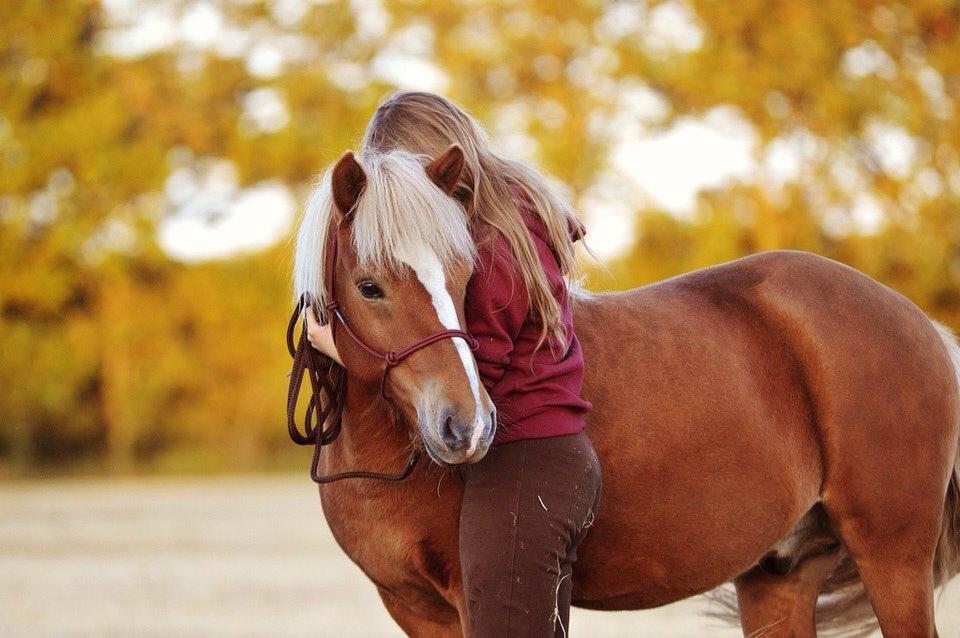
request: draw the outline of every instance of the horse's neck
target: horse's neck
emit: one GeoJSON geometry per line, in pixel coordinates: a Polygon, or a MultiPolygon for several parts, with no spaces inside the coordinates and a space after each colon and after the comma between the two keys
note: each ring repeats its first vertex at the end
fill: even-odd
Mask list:
{"type": "MultiPolygon", "coordinates": [[[[431,463],[425,454],[411,475],[399,482],[376,480],[349,480],[322,486],[320,491],[325,517],[338,543],[369,577],[387,590],[410,597],[414,604],[423,606],[425,597],[435,605],[456,605],[459,598],[458,531],[462,486],[453,476],[443,480],[448,472],[431,463]],[[445,575],[447,583],[442,592],[436,590],[436,574],[445,575]],[[422,565],[430,565],[431,571],[423,572],[422,565]]],[[[352,379],[348,384],[341,435],[324,452],[325,471],[365,470],[394,473],[402,469],[411,452],[410,427],[380,395],[377,386],[365,386],[352,379]]]]}
{"type": "MultiPolygon", "coordinates": [[[[341,432],[337,439],[322,453],[323,473],[331,473],[352,470],[364,470],[393,474],[403,469],[415,445],[411,438],[411,425],[381,396],[377,385],[365,385],[361,380],[349,380],[347,386],[341,432]]],[[[405,526],[419,535],[452,534],[456,538],[456,524],[459,514],[461,487],[456,478],[443,479],[452,472],[433,464],[423,452],[416,469],[403,481],[358,480],[335,483],[337,494],[359,493],[364,499],[340,502],[340,514],[352,521],[361,502],[375,508],[376,516],[407,520],[405,526]]],[[[325,503],[328,519],[336,518],[333,503],[325,503]]]]}
{"type": "Polygon", "coordinates": [[[380,396],[377,384],[369,384],[357,379],[348,379],[341,432],[331,447],[338,458],[336,471],[351,469],[363,469],[375,471],[394,472],[400,469],[410,452],[411,444],[407,426],[398,413],[380,396]]]}

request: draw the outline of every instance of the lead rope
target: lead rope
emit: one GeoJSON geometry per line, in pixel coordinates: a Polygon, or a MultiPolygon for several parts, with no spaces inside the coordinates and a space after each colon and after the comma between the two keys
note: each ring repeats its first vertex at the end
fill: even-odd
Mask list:
{"type": "Polygon", "coordinates": [[[420,449],[413,449],[403,469],[392,474],[361,470],[346,471],[323,476],[318,474],[321,449],[335,440],[340,432],[346,393],[346,371],[331,358],[317,351],[308,341],[304,314],[310,306],[308,295],[303,295],[297,303],[289,320],[286,335],[287,349],[293,359],[287,397],[287,427],[290,438],[298,445],[314,445],[309,477],[316,483],[323,484],[349,479],[369,479],[389,481],[402,481],[412,473],[420,457],[420,449]],[[297,404],[305,372],[309,380],[311,392],[304,414],[304,430],[300,431],[296,422],[297,404]],[[303,324],[298,343],[293,343],[298,322],[303,324]]]}

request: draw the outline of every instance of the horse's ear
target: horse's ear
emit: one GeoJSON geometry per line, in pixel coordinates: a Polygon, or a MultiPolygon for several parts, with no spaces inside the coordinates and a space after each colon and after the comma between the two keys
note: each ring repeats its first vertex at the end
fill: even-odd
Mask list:
{"type": "Polygon", "coordinates": [[[366,184],[367,178],[362,168],[351,151],[347,151],[339,159],[332,172],[331,178],[333,199],[340,214],[345,218],[349,218],[353,213],[356,203],[366,184]]]}
{"type": "Polygon", "coordinates": [[[460,146],[454,144],[427,165],[425,170],[432,181],[448,195],[452,194],[456,186],[464,166],[464,154],[460,146]]]}

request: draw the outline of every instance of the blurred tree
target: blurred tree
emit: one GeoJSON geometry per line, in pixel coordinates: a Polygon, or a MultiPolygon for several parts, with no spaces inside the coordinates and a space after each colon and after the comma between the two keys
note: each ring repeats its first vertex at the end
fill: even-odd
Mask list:
{"type": "Polygon", "coordinates": [[[755,251],[784,246],[812,250],[845,261],[902,291],[935,316],[960,328],[960,6],[954,1],[885,2],[845,0],[719,3],[703,0],[494,2],[243,0],[172,0],[101,4],[95,0],[25,0],[0,4],[0,457],[17,471],[86,461],[124,471],[140,467],[256,467],[286,454],[281,407],[286,357],[280,338],[289,300],[287,246],[205,262],[178,262],[158,247],[156,227],[186,206],[173,192],[179,170],[226,165],[239,190],[271,179],[302,197],[314,173],[346,148],[355,146],[365,121],[382,95],[400,85],[435,86],[477,113],[507,150],[533,160],[564,182],[583,206],[615,206],[637,211],[634,242],[604,270],[591,268],[590,281],[597,287],[636,285],[755,251]],[[751,171],[700,193],[692,210],[680,213],[652,204],[624,171],[623,142],[717,113],[719,108],[753,142],[751,171]]]}

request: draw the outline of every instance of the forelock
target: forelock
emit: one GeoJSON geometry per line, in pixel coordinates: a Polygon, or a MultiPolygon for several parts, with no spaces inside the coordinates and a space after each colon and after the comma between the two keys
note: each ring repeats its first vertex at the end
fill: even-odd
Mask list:
{"type": "MultiPolygon", "coordinates": [[[[392,150],[383,152],[364,152],[356,157],[366,174],[366,185],[357,203],[351,225],[353,246],[360,262],[371,267],[398,271],[403,263],[408,263],[426,251],[432,252],[445,268],[457,263],[471,263],[475,255],[475,247],[464,210],[457,202],[442,191],[427,176],[422,158],[404,151],[392,150]]],[[[327,293],[323,287],[325,263],[324,254],[335,208],[331,190],[331,168],[321,174],[309,199],[297,233],[294,260],[294,293],[296,298],[305,293],[323,302],[327,293]]]]}
{"type": "Polygon", "coordinates": [[[426,249],[433,252],[444,266],[473,259],[475,247],[469,229],[465,212],[455,200],[446,194],[430,180],[419,157],[404,151],[392,150],[387,152],[364,153],[358,159],[367,176],[367,184],[358,202],[352,225],[352,238],[357,257],[361,263],[374,267],[397,270],[406,257],[426,249]]]}

